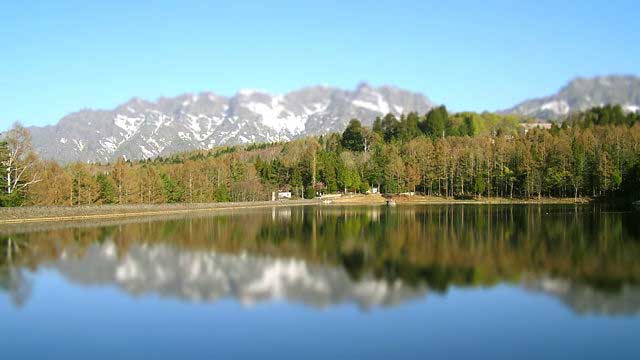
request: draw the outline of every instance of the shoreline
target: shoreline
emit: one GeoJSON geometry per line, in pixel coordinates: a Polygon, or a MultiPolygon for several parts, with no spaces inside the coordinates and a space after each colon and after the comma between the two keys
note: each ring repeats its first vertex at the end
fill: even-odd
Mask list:
{"type": "MultiPolygon", "coordinates": [[[[386,204],[387,199],[381,195],[356,195],[336,197],[329,197],[325,198],[267,201],[215,203],[185,204],[149,204],[127,205],[99,205],[28,207],[0,208],[0,225],[8,225],[86,220],[98,220],[169,215],[249,209],[313,205],[330,206],[381,206],[386,204]]],[[[406,205],[452,205],[459,204],[480,205],[537,204],[584,204],[593,201],[588,198],[557,198],[524,199],[490,198],[471,199],[467,200],[420,195],[408,196],[399,195],[391,197],[399,206],[406,205]]]]}
{"type": "Polygon", "coordinates": [[[311,205],[318,204],[318,200],[295,200],[291,201],[274,201],[237,202],[219,203],[189,204],[184,203],[176,204],[149,204],[127,205],[97,205],[63,206],[28,207],[0,208],[0,226],[5,225],[62,221],[95,220],[170,215],[174,215],[203,212],[249,209],[311,205]],[[41,216],[32,216],[37,212],[41,216]]]}

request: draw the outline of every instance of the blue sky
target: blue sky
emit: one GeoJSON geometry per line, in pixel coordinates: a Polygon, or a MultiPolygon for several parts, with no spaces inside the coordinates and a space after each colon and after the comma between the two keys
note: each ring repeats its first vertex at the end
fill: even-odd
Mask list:
{"type": "Polygon", "coordinates": [[[454,110],[493,110],[509,107],[524,99],[553,93],[573,77],[612,74],[640,74],[640,48],[638,44],[640,3],[635,1],[478,1],[220,1],[34,1],[0,0],[0,130],[17,120],[27,125],[53,124],[67,113],[83,108],[112,108],[134,96],[150,99],[206,90],[229,96],[240,88],[254,88],[280,93],[310,85],[325,84],[353,89],[361,80],[375,85],[390,84],[420,92],[454,110]]]}

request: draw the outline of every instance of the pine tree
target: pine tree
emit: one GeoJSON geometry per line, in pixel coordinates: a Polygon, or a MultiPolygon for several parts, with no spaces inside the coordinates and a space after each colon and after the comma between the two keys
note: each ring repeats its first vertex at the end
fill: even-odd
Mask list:
{"type": "Polygon", "coordinates": [[[117,195],[115,187],[113,183],[112,179],[103,173],[99,173],[96,177],[96,181],[98,185],[98,197],[96,202],[102,204],[112,204],[116,203],[117,199],[117,195]]]}
{"type": "Polygon", "coordinates": [[[349,150],[354,151],[364,151],[365,147],[365,138],[363,130],[360,121],[356,119],[352,119],[345,130],[342,135],[341,143],[343,147],[349,150]]]}

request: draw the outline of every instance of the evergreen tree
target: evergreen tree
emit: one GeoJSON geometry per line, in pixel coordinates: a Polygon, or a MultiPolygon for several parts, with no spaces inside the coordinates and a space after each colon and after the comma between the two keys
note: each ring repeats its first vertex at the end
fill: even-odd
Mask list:
{"type": "Polygon", "coordinates": [[[443,105],[430,110],[426,117],[424,121],[420,123],[420,129],[427,135],[433,138],[444,137],[447,124],[448,124],[448,113],[445,106],[443,105]]]}
{"type": "Polygon", "coordinates": [[[216,188],[214,197],[216,202],[227,202],[231,201],[231,199],[228,188],[224,183],[216,188]]]}
{"type": "Polygon", "coordinates": [[[461,132],[460,130],[460,135],[464,135],[473,136],[476,134],[476,128],[475,123],[473,120],[472,116],[465,116],[462,126],[463,130],[461,132]]]}
{"type": "Polygon", "coordinates": [[[184,188],[175,182],[171,177],[166,174],[162,174],[161,177],[163,183],[164,189],[164,194],[166,199],[168,203],[176,203],[184,201],[184,192],[185,194],[184,188]]]}
{"type": "Polygon", "coordinates": [[[416,137],[420,135],[421,132],[419,128],[420,116],[415,112],[411,112],[405,117],[401,117],[398,133],[398,137],[403,141],[407,141],[416,137]]]}
{"type": "Polygon", "coordinates": [[[376,117],[373,123],[372,130],[374,132],[381,136],[379,137],[384,137],[384,134],[382,124],[382,120],[380,117],[376,117]]]}
{"type": "Polygon", "coordinates": [[[382,128],[382,132],[383,138],[385,142],[390,142],[398,137],[399,123],[395,116],[389,112],[383,119],[381,123],[382,128]]]}
{"type": "Polygon", "coordinates": [[[343,147],[349,150],[354,151],[363,151],[365,148],[365,141],[364,132],[361,125],[360,121],[356,119],[352,119],[345,130],[342,135],[341,143],[343,147]]]}
{"type": "Polygon", "coordinates": [[[291,185],[294,195],[302,197],[304,196],[303,187],[303,182],[300,167],[296,166],[295,165],[291,178],[291,185]]]}
{"type": "Polygon", "coordinates": [[[99,191],[97,202],[104,204],[112,204],[116,203],[117,197],[116,190],[114,185],[112,181],[108,176],[103,173],[99,173],[96,177],[96,181],[98,185],[99,191]]]}

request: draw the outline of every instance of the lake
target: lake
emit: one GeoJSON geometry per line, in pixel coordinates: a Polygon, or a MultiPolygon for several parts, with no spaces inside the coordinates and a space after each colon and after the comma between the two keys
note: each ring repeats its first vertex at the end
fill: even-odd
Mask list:
{"type": "Polygon", "coordinates": [[[0,344],[3,358],[92,359],[136,358],[223,359],[255,358],[324,359],[414,359],[418,358],[559,359],[640,359],[640,211],[609,209],[594,205],[415,205],[393,207],[347,207],[319,206],[266,208],[174,217],[84,223],[29,225],[0,230],[0,344]]]}

